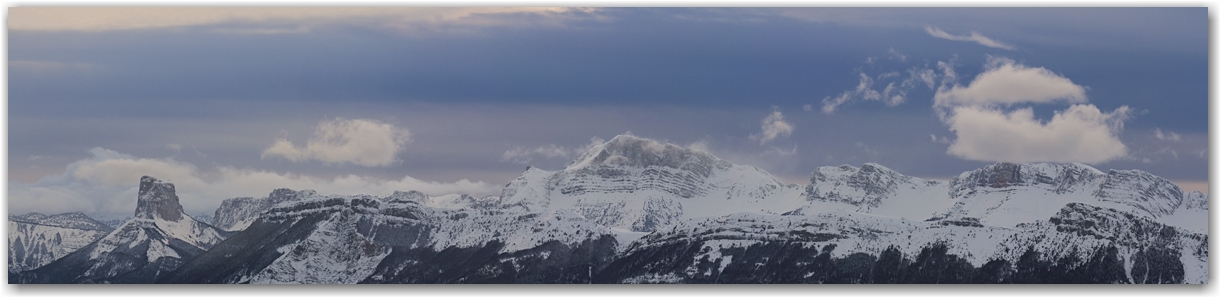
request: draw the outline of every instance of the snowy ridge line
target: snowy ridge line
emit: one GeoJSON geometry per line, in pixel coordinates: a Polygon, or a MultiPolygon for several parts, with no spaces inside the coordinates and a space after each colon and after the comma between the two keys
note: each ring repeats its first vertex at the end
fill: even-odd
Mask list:
{"type": "Polygon", "coordinates": [[[504,252],[510,252],[534,247],[549,241],[556,240],[566,244],[572,244],[611,233],[607,228],[585,221],[579,214],[564,211],[545,213],[516,211],[496,208],[486,209],[449,209],[428,207],[411,200],[395,200],[390,197],[381,198],[367,195],[344,196],[340,195],[329,195],[282,203],[264,213],[259,220],[279,221],[326,213],[338,213],[350,210],[356,215],[363,216],[375,221],[394,220],[407,220],[428,226],[430,231],[430,246],[439,251],[451,247],[463,248],[482,245],[491,240],[498,240],[505,243],[504,252]]]}
{"type": "Polygon", "coordinates": [[[36,212],[32,212],[22,215],[9,215],[9,221],[53,227],[59,227],[73,229],[107,231],[113,230],[113,227],[92,218],[79,211],[65,213],[48,215],[36,212]]]}
{"type": "Polygon", "coordinates": [[[838,260],[860,269],[886,264],[893,269],[924,260],[955,265],[967,277],[986,266],[991,282],[1002,282],[1015,267],[1044,269],[1038,273],[1093,271],[1102,282],[1207,283],[1207,197],[1199,192],[1184,193],[1169,181],[1139,170],[1112,170],[1105,173],[1083,164],[999,163],[963,173],[946,183],[904,175],[876,163],[819,167],[806,185],[786,185],[757,167],[733,164],[700,151],[632,136],[620,136],[591,149],[563,170],[547,171],[531,167],[504,187],[500,196],[475,197],[463,194],[429,196],[417,191],[397,191],[385,197],[363,194],[322,196],[311,190],[275,189],[265,198],[236,198],[224,201],[213,220],[243,231],[234,235],[182,213],[172,184],[143,176],[136,216],[102,238],[82,256],[84,264],[65,264],[45,270],[97,277],[82,280],[128,282],[118,276],[132,270],[155,278],[187,263],[182,269],[217,274],[213,276],[175,275],[173,279],[186,282],[207,277],[209,282],[298,283],[545,281],[541,276],[566,277],[567,282],[716,282],[722,274],[743,281],[799,281],[787,277],[755,278],[750,269],[802,270],[800,281],[829,282],[828,274],[858,274],[857,281],[896,281],[823,266],[838,260]],[[479,260],[454,264],[437,256],[479,260]],[[603,267],[619,276],[596,275],[603,267]],[[90,268],[78,274],[73,267],[90,268]]]}
{"type": "MultiPolygon", "coordinates": [[[[661,248],[666,245],[695,243],[704,246],[697,259],[707,256],[711,262],[721,261],[721,272],[733,258],[720,259],[721,250],[749,247],[770,242],[783,242],[810,247],[829,244],[837,245],[832,257],[841,259],[851,254],[862,252],[875,255],[891,247],[897,247],[905,257],[915,258],[926,248],[938,245],[946,246],[949,253],[963,258],[976,267],[998,259],[1017,264],[1028,251],[1036,252],[1036,260],[1055,262],[1059,259],[1094,259],[1095,253],[1114,246],[1122,262],[1129,282],[1147,282],[1147,276],[1137,279],[1132,275],[1140,273],[1140,262],[1157,261],[1155,257],[1174,257],[1176,249],[1183,251],[1178,259],[1184,272],[1181,281],[1188,283],[1207,283],[1207,235],[1187,232],[1126,212],[1083,204],[1070,204],[1054,217],[1014,228],[994,227],[979,225],[974,221],[951,223],[944,221],[914,222],[902,219],[870,219],[861,214],[848,212],[828,213],[816,216],[782,216],[747,214],[737,214],[681,224],[644,236],[627,250],[626,254],[661,248]],[[1169,249],[1169,253],[1144,254],[1146,249],[1169,249]],[[795,234],[808,234],[802,237],[795,234]]],[[[1085,262],[1070,262],[1060,269],[1074,269],[1085,262]]]]}
{"type": "Polygon", "coordinates": [[[59,228],[81,230],[105,231],[114,229],[113,228],[103,229],[88,229],[71,226],[58,225],[54,224],[49,224],[29,221],[17,220],[10,220],[10,222],[26,224],[39,226],[59,228]]]}

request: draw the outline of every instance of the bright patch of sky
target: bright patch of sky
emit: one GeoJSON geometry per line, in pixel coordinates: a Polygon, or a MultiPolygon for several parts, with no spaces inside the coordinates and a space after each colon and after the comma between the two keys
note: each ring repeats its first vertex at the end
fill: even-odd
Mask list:
{"type": "Polygon", "coordinates": [[[529,166],[560,170],[586,149],[619,134],[628,133],[707,151],[732,162],[760,167],[790,183],[804,183],[817,167],[874,162],[906,174],[939,179],[996,162],[1085,162],[1102,169],[1141,169],[1199,189],[1208,177],[1208,17],[1206,8],[616,8],[594,9],[516,8],[161,8],[17,8],[9,13],[9,213],[81,211],[100,218],[130,215],[138,177],[145,174],[175,181],[188,213],[211,213],[223,198],[265,195],[274,188],[313,189],[323,194],[388,194],[395,190],[491,195],[529,166]]]}

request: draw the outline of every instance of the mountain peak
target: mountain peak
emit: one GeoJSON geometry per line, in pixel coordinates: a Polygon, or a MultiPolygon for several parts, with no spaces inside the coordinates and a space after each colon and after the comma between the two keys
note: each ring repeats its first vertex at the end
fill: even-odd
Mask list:
{"type": "MultiPolygon", "coordinates": [[[[810,182],[806,187],[804,195],[807,199],[816,200],[829,200],[845,202],[855,205],[866,204],[877,206],[881,200],[894,194],[899,183],[910,183],[917,180],[880,165],[873,163],[866,163],[858,167],[847,165],[818,167],[811,175],[810,182]]],[[[926,182],[914,182],[921,187],[926,182]]]]}
{"type": "Polygon", "coordinates": [[[624,134],[615,137],[605,143],[595,146],[576,159],[567,169],[578,169],[595,166],[614,166],[637,167],[660,166],[693,171],[705,176],[715,167],[728,167],[728,163],[704,151],[661,142],[655,140],[624,134]]]}
{"type": "Polygon", "coordinates": [[[176,194],[174,184],[168,181],[164,181],[148,176],[143,176],[140,180],[138,199],[137,206],[135,213],[135,218],[152,219],[161,219],[171,221],[177,221],[183,218],[183,209],[176,194]]]}

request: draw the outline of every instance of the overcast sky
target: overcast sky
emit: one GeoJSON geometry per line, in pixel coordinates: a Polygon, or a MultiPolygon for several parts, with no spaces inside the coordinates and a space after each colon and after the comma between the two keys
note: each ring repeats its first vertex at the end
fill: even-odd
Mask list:
{"type": "Polygon", "coordinates": [[[557,171],[591,145],[624,133],[703,149],[732,162],[759,167],[790,183],[805,183],[815,167],[875,162],[912,176],[943,179],[996,162],[1082,162],[1100,169],[1140,169],[1173,180],[1189,190],[1205,190],[1208,177],[1208,8],[892,9],[751,9],[347,8],[161,8],[10,8],[8,35],[9,213],[82,211],[100,218],[131,216],[139,175],[173,180],[188,214],[212,213],[222,199],[243,196],[264,197],[274,188],[314,189],[323,194],[388,194],[395,190],[493,195],[530,165],[557,171]]]}

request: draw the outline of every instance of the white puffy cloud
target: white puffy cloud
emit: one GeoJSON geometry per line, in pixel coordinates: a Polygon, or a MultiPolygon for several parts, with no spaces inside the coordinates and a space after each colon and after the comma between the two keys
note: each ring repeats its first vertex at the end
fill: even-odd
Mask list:
{"type": "Polygon", "coordinates": [[[1048,103],[1055,102],[1082,103],[1087,101],[1084,87],[1075,84],[1068,79],[1041,67],[1028,67],[1003,58],[990,58],[987,69],[976,77],[968,86],[955,85],[938,89],[934,99],[934,105],[938,107],[965,105],[980,105],[1030,103],[1048,103]]]}
{"type": "Polygon", "coordinates": [[[425,181],[408,176],[393,180],[351,175],[327,178],[230,167],[219,167],[213,170],[200,170],[194,165],[170,159],[140,158],[106,149],[95,148],[89,151],[92,157],[69,164],[63,174],[48,176],[34,183],[10,181],[8,195],[10,213],[19,214],[30,212],[56,213],[81,211],[98,218],[131,216],[136,206],[139,177],[146,175],[173,182],[185,211],[189,214],[212,213],[224,199],[239,197],[264,197],[276,188],[313,189],[322,194],[367,194],[383,196],[396,191],[416,190],[431,195],[459,194],[494,195],[499,193],[500,187],[480,181],[459,180],[454,182],[425,181]]]}
{"type": "Polygon", "coordinates": [[[1028,67],[1005,58],[989,57],[984,72],[980,74],[967,86],[958,85],[947,77],[956,78],[950,63],[942,63],[938,66],[947,73],[934,98],[934,107],[941,119],[956,135],[948,149],[948,154],[971,160],[1018,162],[1080,162],[1094,164],[1128,156],[1128,148],[1117,137],[1132,112],[1125,105],[1107,114],[1091,104],[1086,104],[1085,88],[1073,83],[1068,79],[1041,67],[1028,67]],[[1066,109],[1059,111],[1048,121],[1035,118],[1032,108],[1011,109],[1018,103],[1044,104],[1049,103],[1074,103],[1066,109]]]}
{"type": "Polygon", "coordinates": [[[280,157],[296,162],[311,160],[317,160],[327,163],[350,163],[367,167],[387,166],[396,162],[396,156],[410,139],[410,134],[408,130],[375,120],[363,119],[346,120],[341,118],[319,122],[312,138],[302,147],[297,147],[286,139],[278,139],[269,147],[262,152],[261,158],[280,157]]]}
{"type": "Polygon", "coordinates": [[[795,127],[784,120],[782,113],[780,111],[776,110],[762,120],[761,130],[761,134],[751,134],[749,138],[759,141],[762,145],[781,136],[790,136],[795,127]]]}
{"type": "Polygon", "coordinates": [[[1103,113],[1094,105],[1078,104],[1056,113],[1050,121],[1045,123],[1035,118],[1032,109],[1024,108],[1009,112],[982,106],[965,106],[955,107],[947,123],[958,138],[949,146],[948,153],[965,159],[983,161],[1030,162],[1080,162],[1094,164],[1125,156],[1128,148],[1116,137],[1122,126],[1122,122],[1129,116],[1129,108],[1123,106],[1110,113],[1103,113]]]}
{"type": "Polygon", "coordinates": [[[946,32],[936,27],[930,26],[925,26],[925,31],[930,35],[934,37],[949,40],[974,42],[984,46],[1009,50],[1015,50],[1014,46],[1000,42],[985,36],[977,32],[973,32],[969,35],[954,35],[946,32]]]}

